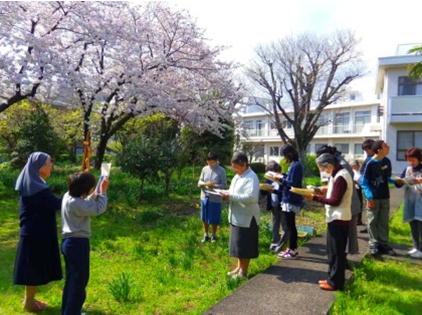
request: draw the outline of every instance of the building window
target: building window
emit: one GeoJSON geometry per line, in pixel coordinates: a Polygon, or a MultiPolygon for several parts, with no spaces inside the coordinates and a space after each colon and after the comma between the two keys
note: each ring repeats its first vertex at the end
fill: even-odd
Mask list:
{"type": "Polygon", "coordinates": [[[334,133],[350,133],[350,113],[348,112],[344,112],[346,113],[336,113],[334,119],[334,133]]]}
{"type": "Polygon", "coordinates": [[[406,76],[400,76],[398,82],[398,94],[399,96],[406,95],[422,95],[422,79],[416,80],[410,78],[406,76]]]}
{"type": "Polygon", "coordinates": [[[359,133],[362,132],[365,126],[365,125],[370,124],[371,120],[371,111],[359,111],[355,112],[355,133],[359,133]]]}
{"type": "Polygon", "coordinates": [[[255,146],[254,150],[254,154],[253,155],[255,160],[258,161],[263,160],[265,151],[265,147],[260,145],[256,146],[255,146]]]}
{"type": "Polygon", "coordinates": [[[292,128],[292,126],[291,122],[284,118],[282,118],[282,128],[284,129],[288,129],[292,128]]]}
{"type": "Polygon", "coordinates": [[[422,131],[397,131],[397,154],[396,156],[398,161],[405,161],[405,154],[408,149],[415,147],[421,148],[422,146],[422,131]]]}
{"type": "Polygon", "coordinates": [[[271,146],[270,149],[270,156],[277,156],[277,158],[280,154],[280,148],[277,146],[271,146]]]}
{"type": "Polygon", "coordinates": [[[361,143],[357,143],[355,144],[354,145],[354,155],[357,156],[364,156],[364,152],[362,148],[362,144],[361,143]]]}
{"type": "Polygon", "coordinates": [[[343,154],[349,154],[349,144],[347,143],[338,143],[333,145],[337,148],[337,150],[343,154]]]}
{"type": "Polygon", "coordinates": [[[264,125],[262,121],[263,120],[257,120],[256,123],[256,136],[262,136],[263,134],[264,125]]]}
{"type": "Polygon", "coordinates": [[[256,131],[254,127],[254,121],[252,120],[248,120],[244,121],[244,129],[247,136],[255,136],[256,132],[256,131]]]}
{"type": "Polygon", "coordinates": [[[317,123],[319,126],[319,128],[317,134],[322,135],[328,134],[329,132],[329,114],[327,113],[321,113],[319,117],[318,118],[317,123]]]}

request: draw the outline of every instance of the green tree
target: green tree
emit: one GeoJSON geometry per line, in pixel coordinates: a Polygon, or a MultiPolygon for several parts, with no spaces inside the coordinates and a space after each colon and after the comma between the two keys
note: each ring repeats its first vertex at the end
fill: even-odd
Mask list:
{"type": "Polygon", "coordinates": [[[186,164],[201,165],[205,163],[208,152],[215,152],[218,156],[221,164],[225,165],[230,164],[230,160],[232,155],[235,139],[233,124],[230,122],[223,132],[223,137],[220,137],[208,131],[203,132],[201,134],[188,127],[183,128],[181,133],[180,140],[183,152],[183,158],[186,164]]]}
{"type": "Polygon", "coordinates": [[[18,138],[14,152],[12,152],[12,164],[17,167],[20,167],[24,165],[30,153],[37,151],[42,151],[49,154],[55,159],[60,153],[64,146],[63,142],[54,130],[48,114],[41,106],[35,105],[32,110],[28,120],[22,126],[18,133],[18,138]]]}
{"type": "Polygon", "coordinates": [[[159,156],[160,152],[156,150],[156,145],[155,141],[144,136],[142,136],[137,139],[127,142],[123,145],[122,150],[117,156],[117,160],[123,171],[130,173],[139,178],[141,182],[139,198],[141,198],[145,184],[148,181],[152,182],[156,181],[159,169],[159,156]]]}
{"type": "MultiPolygon", "coordinates": [[[[422,62],[418,62],[410,66],[409,73],[410,77],[411,77],[414,79],[418,79],[422,78],[422,62]]],[[[415,47],[410,50],[409,49],[409,53],[413,53],[415,54],[422,55],[422,46],[417,46],[419,47],[415,47]]]]}
{"type": "Polygon", "coordinates": [[[117,156],[117,160],[124,171],[134,174],[141,180],[141,196],[144,189],[145,182],[156,182],[159,180],[163,181],[166,195],[170,190],[170,186],[171,178],[175,170],[183,167],[181,164],[181,146],[179,142],[179,132],[180,130],[176,121],[162,114],[155,114],[148,117],[133,120],[128,122],[126,126],[116,134],[116,140],[119,142],[110,145],[112,150],[121,151],[117,156]]]}

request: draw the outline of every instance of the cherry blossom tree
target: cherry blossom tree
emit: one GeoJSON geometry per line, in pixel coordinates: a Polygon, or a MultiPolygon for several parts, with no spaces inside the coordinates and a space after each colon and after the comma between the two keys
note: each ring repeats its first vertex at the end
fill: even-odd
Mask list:
{"type": "Polygon", "coordinates": [[[62,63],[60,56],[62,49],[69,49],[58,45],[63,34],[62,26],[66,25],[70,17],[70,12],[80,4],[76,3],[48,2],[0,2],[0,112],[25,99],[31,98],[46,93],[42,82],[50,81],[62,63]]]}
{"type": "MultiPolygon", "coordinates": [[[[134,6],[124,2],[101,2],[65,3],[49,3],[29,4],[35,17],[47,15],[54,7],[64,16],[57,25],[52,22],[50,35],[57,31],[57,38],[37,42],[37,46],[44,47],[43,53],[50,57],[30,69],[33,80],[29,82],[29,88],[36,87],[35,92],[28,95],[52,102],[83,107],[84,137],[87,142],[91,131],[98,136],[96,168],[102,163],[108,140],[127,122],[134,117],[160,112],[200,131],[208,130],[218,135],[227,127],[223,122],[229,119],[240,94],[230,77],[234,65],[217,60],[222,48],[209,46],[201,30],[196,25],[187,12],[176,10],[157,2],[148,3],[142,6],[134,6]],[[100,114],[100,126],[91,126],[91,118],[94,113],[100,114]],[[47,64],[51,72],[48,77],[45,76],[47,64]]],[[[2,32],[1,44],[11,53],[13,49],[14,41],[10,32],[2,32]]],[[[22,12],[18,15],[10,3],[2,6],[8,9],[8,19],[14,23],[22,18],[22,12]]],[[[11,70],[6,70],[9,81],[5,80],[3,86],[10,84],[10,78],[14,77],[11,70]]],[[[22,44],[31,43],[31,36],[22,37],[22,44]]],[[[8,95],[13,95],[13,89],[9,88],[8,95]]]]}

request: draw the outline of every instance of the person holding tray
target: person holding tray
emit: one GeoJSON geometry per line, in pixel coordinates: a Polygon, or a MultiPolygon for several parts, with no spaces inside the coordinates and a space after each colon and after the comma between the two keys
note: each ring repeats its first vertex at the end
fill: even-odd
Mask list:
{"type": "Polygon", "coordinates": [[[304,169],[302,164],[299,160],[297,150],[291,145],[285,145],[282,149],[282,155],[290,164],[287,174],[282,176],[281,181],[281,188],[283,193],[281,203],[281,212],[282,220],[284,220],[286,229],[285,231],[286,237],[285,241],[289,240],[289,247],[278,255],[279,258],[286,259],[292,259],[296,258],[298,254],[297,247],[297,239],[296,216],[304,206],[303,196],[290,191],[291,187],[301,188],[302,186],[304,169]]]}
{"type": "Polygon", "coordinates": [[[207,165],[202,169],[198,184],[201,189],[201,219],[203,223],[204,232],[204,236],[202,240],[203,243],[209,241],[216,242],[217,238],[216,234],[218,226],[221,222],[222,198],[220,194],[216,193],[212,193],[212,190],[216,189],[224,189],[227,185],[226,173],[224,168],[219,165],[217,154],[210,152],[207,157],[207,165]],[[211,239],[209,236],[209,224],[212,228],[212,234],[211,239]]]}
{"type": "Polygon", "coordinates": [[[241,279],[247,277],[248,270],[250,259],[258,257],[259,253],[258,248],[258,229],[260,218],[260,209],[258,204],[259,194],[259,181],[257,176],[249,166],[247,155],[242,152],[235,152],[231,160],[232,167],[236,174],[232,180],[229,191],[222,193],[223,198],[229,200],[229,212],[228,219],[231,227],[230,236],[230,256],[237,258],[237,267],[232,271],[227,274],[235,279],[241,279]]]}
{"type": "Polygon", "coordinates": [[[352,217],[352,213],[351,209],[353,190],[353,179],[349,172],[341,166],[339,161],[335,155],[327,153],[319,155],[316,161],[320,171],[330,174],[327,193],[325,196],[313,194],[303,196],[308,200],[313,200],[325,204],[326,213],[327,231],[328,274],[328,279],[319,281],[320,289],[329,291],[340,290],[344,289],[346,264],[346,248],[352,217]]]}
{"type": "MultiPolygon", "coordinates": [[[[287,229],[284,217],[282,217],[281,208],[281,204],[283,193],[281,188],[279,182],[266,179],[266,184],[271,186],[268,187],[268,191],[263,189],[267,186],[262,187],[260,186],[262,191],[266,194],[267,200],[267,210],[271,211],[272,217],[272,238],[269,250],[275,252],[279,252],[285,244],[287,240],[287,236],[286,231],[287,229]],[[282,229],[284,235],[280,236],[280,226],[282,229]]],[[[270,161],[266,167],[266,172],[273,172],[278,174],[282,176],[281,172],[281,168],[279,164],[274,161],[270,161]]]]}

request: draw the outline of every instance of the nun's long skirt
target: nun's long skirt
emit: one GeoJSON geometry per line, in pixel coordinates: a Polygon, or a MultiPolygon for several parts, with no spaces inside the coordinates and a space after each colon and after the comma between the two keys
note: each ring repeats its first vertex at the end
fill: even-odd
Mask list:
{"type": "Polygon", "coordinates": [[[19,285],[37,286],[46,284],[52,281],[61,280],[62,278],[62,271],[58,241],[57,237],[22,236],[21,235],[18,245],[14,269],[14,284],[19,285]]]}
{"type": "Polygon", "coordinates": [[[247,259],[257,258],[259,254],[258,247],[258,231],[259,229],[254,216],[248,228],[231,225],[230,242],[230,256],[233,257],[247,259]]]}

